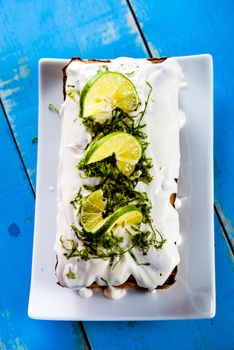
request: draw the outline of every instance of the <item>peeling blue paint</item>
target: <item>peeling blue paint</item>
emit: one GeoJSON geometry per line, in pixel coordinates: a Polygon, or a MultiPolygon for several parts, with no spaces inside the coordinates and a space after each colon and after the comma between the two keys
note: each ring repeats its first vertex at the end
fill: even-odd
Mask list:
{"type": "Polygon", "coordinates": [[[233,248],[234,246],[234,229],[233,224],[231,219],[227,218],[227,217],[224,213],[221,206],[217,200],[215,200],[215,205],[219,213],[221,219],[226,231],[229,236],[232,246],[233,248]]]}
{"type": "Polygon", "coordinates": [[[8,231],[10,235],[14,237],[18,237],[19,236],[21,231],[20,230],[19,226],[15,223],[13,223],[8,227],[8,231]]]}
{"type": "Polygon", "coordinates": [[[31,217],[26,217],[28,218],[25,218],[24,222],[27,224],[30,224],[32,221],[31,217]]]}

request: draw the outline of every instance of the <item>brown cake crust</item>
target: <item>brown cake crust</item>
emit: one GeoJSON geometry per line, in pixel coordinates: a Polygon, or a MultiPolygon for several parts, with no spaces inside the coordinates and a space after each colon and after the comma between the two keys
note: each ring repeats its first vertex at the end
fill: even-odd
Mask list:
{"type": "MultiPolygon", "coordinates": [[[[97,59],[89,59],[85,60],[79,57],[73,57],[66,66],[64,66],[62,70],[63,72],[63,88],[64,100],[66,96],[66,85],[67,77],[66,70],[70,63],[75,60],[78,60],[88,64],[99,62],[102,63],[107,63],[112,61],[108,59],[103,60],[97,59]]],[[[118,285],[118,288],[126,289],[131,288],[131,289],[146,290],[146,289],[137,285],[135,278],[131,275],[128,279],[127,281],[120,285],[118,285]]],[[[162,286],[159,286],[155,289],[166,289],[172,286],[175,282],[178,269],[178,266],[176,266],[168,278],[162,286]]],[[[152,64],[156,64],[161,63],[167,59],[167,57],[163,57],[161,58],[148,58],[146,59],[152,63],[152,64]]],[[[170,197],[170,202],[172,206],[174,206],[176,195],[175,193],[172,193],[170,197]]],[[[93,284],[88,287],[93,288],[101,288],[103,287],[99,286],[95,281],[93,284]]]]}

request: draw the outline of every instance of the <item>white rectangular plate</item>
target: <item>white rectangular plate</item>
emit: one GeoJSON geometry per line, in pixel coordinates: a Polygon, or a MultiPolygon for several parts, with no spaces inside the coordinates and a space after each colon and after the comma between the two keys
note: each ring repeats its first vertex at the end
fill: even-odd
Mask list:
{"type": "Polygon", "coordinates": [[[59,107],[63,100],[62,90],[63,85],[61,68],[69,61],[54,59],[42,59],[39,63],[39,134],[35,225],[31,285],[28,313],[31,318],[41,319],[68,320],[154,320],[208,318],[215,316],[215,287],[214,254],[213,199],[213,83],[212,60],[211,55],[197,55],[199,56],[178,57],[178,61],[182,68],[187,86],[180,91],[180,107],[185,112],[187,119],[186,125],[181,131],[181,166],[178,196],[183,198],[183,207],[179,210],[182,241],[180,248],[181,262],[179,266],[176,283],[167,290],[159,290],[154,294],[130,290],[123,299],[115,301],[107,299],[100,293],[96,293],[92,299],[82,299],[77,292],[63,288],[56,284],[55,267],[56,260],[53,248],[56,231],[56,190],[58,155],[60,136],[60,119],[56,114],[48,110],[48,104],[52,103],[59,107]]]}

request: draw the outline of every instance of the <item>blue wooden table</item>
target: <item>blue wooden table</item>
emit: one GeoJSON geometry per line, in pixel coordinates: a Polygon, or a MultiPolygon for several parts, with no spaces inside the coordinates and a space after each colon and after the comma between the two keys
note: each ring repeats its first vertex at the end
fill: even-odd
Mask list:
{"type": "Polygon", "coordinates": [[[13,349],[21,350],[74,349],[135,349],[234,349],[234,266],[233,262],[234,232],[234,108],[233,19],[234,7],[234,0],[169,0],[165,1],[153,0],[93,0],[80,1],[64,0],[58,1],[0,0],[0,95],[1,99],[0,114],[0,199],[0,274],[1,278],[0,297],[0,350],[13,349]],[[215,83],[214,89],[215,101],[215,135],[214,139],[215,191],[214,216],[215,216],[217,311],[216,317],[210,320],[153,322],[55,322],[30,320],[27,316],[27,308],[30,279],[34,216],[37,144],[31,140],[37,135],[38,81],[37,64],[40,57],[68,58],[72,56],[81,56],[87,58],[112,58],[125,55],[134,57],[190,55],[190,54],[211,53],[214,59],[215,83]]]}

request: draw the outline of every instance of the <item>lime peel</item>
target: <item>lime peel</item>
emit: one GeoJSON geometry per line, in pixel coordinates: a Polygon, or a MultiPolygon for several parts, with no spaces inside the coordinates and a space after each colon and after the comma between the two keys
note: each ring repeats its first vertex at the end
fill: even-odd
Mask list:
{"type": "Polygon", "coordinates": [[[100,188],[99,190],[93,192],[89,195],[88,196],[83,198],[81,207],[80,220],[82,225],[86,231],[91,231],[100,224],[100,223],[103,219],[102,215],[105,210],[106,206],[106,203],[103,198],[103,192],[100,188]]]}
{"type": "Polygon", "coordinates": [[[83,118],[92,117],[98,121],[104,120],[111,117],[111,113],[114,108],[117,107],[128,113],[136,110],[140,102],[136,89],[132,81],[122,74],[118,72],[114,72],[106,71],[108,72],[99,73],[90,79],[85,85],[81,92],[80,99],[80,117],[83,118]]]}
{"type": "Polygon", "coordinates": [[[142,220],[142,214],[140,210],[134,205],[127,205],[117,209],[114,213],[103,219],[103,213],[106,207],[106,203],[103,197],[103,191],[100,189],[93,192],[88,196],[83,198],[81,209],[80,218],[81,223],[84,229],[89,232],[100,234],[111,229],[116,225],[118,226],[127,224],[131,225],[140,223],[142,220]]]}
{"type": "Polygon", "coordinates": [[[100,139],[95,143],[90,145],[87,150],[84,159],[84,164],[90,164],[104,159],[114,154],[116,158],[117,163],[116,164],[119,170],[126,176],[130,176],[134,170],[136,165],[141,157],[142,153],[142,148],[140,143],[137,138],[130,134],[123,132],[116,132],[109,134],[100,139]]]}
{"type": "Polygon", "coordinates": [[[99,228],[95,228],[92,232],[98,235],[110,230],[117,226],[134,225],[141,223],[141,222],[143,218],[141,211],[134,205],[127,205],[118,209],[112,214],[108,217],[103,220],[105,221],[101,223],[98,227],[99,228]]]}

